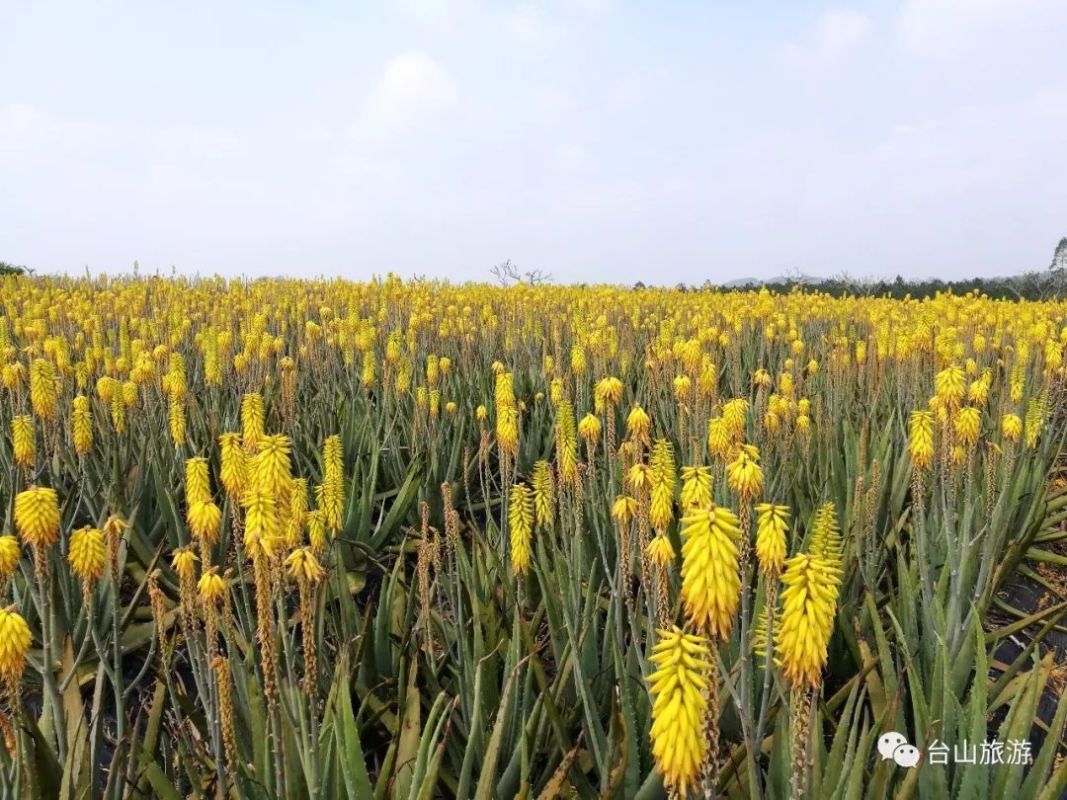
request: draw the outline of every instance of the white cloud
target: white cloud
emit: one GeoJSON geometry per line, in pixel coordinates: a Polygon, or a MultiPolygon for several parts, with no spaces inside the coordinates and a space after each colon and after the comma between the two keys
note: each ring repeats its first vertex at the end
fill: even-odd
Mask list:
{"type": "Polygon", "coordinates": [[[230,129],[208,125],[126,125],[59,114],[48,108],[18,104],[0,107],[0,168],[38,178],[42,187],[51,186],[50,203],[81,202],[85,187],[105,184],[115,191],[134,175],[144,177],[145,196],[162,191],[167,185],[188,184],[220,170],[239,171],[250,162],[249,142],[230,129]]]}
{"type": "Polygon", "coordinates": [[[28,104],[11,104],[0,109],[0,165],[6,165],[10,161],[12,166],[17,162],[23,160],[23,153],[41,136],[40,125],[41,118],[36,108],[28,104]]]}
{"type": "Polygon", "coordinates": [[[585,148],[581,144],[567,143],[556,147],[551,153],[549,159],[550,166],[555,170],[566,173],[577,171],[586,163],[587,155],[585,148]]]}
{"type": "Polygon", "coordinates": [[[431,29],[452,28],[456,27],[478,10],[476,0],[394,0],[394,6],[401,15],[418,24],[431,29]]]}
{"type": "Polygon", "coordinates": [[[990,24],[999,14],[1016,4],[1016,0],[905,0],[899,19],[899,31],[902,42],[908,49],[933,53],[956,49],[963,41],[990,24]]]}
{"type": "Polygon", "coordinates": [[[16,103],[7,106],[0,110],[0,130],[11,133],[22,132],[30,129],[39,118],[39,113],[33,105],[16,103]]]}
{"type": "Polygon", "coordinates": [[[298,124],[292,132],[293,137],[299,142],[317,146],[328,144],[334,140],[334,130],[328,125],[322,122],[313,122],[309,121],[298,124]]]}
{"type": "Polygon", "coordinates": [[[189,158],[193,161],[226,159],[241,155],[242,142],[236,134],[228,130],[197,126],[163,130],[157,133],[153,144],[161,151],[189,158]]]}
{"type": "Polygon", "coordinates": [[[581,14],[594,17],[600,17],[606,15],[611,11],[614,4],[613,0],[563,0],[564,7],[581,14]]]}
{"type": "Polygon", "coordinates": [[[381,77],[367,99],[362,120],[357,125],[357,131],[367,130],[380,135],[400,135],[425,124],[454,106],[459,96],[457,84],[448,71],[426,53],[419,51],[410,51],[395,56],[386,64],[381,77]]]}
{"type": "Polygon", "coordinates": [[[537,7],[529,3],[520,3],[506,16],[506,25],[511,34],[522,41],[534,42],[543,38],[546,32],[546,22],[542,14],[537,7]]]}
{"type": "Polygon", "coordinates": [[[785,55],[788,61],[797,66],[817,68],[834,64],[863,45],[868,39],[873,29],[872,21],[868,16],[859,11],[847,9],[838,9],[825,12],[816,22],[806,42],[787,45],[785,55]]]}
{"type": "Polygon", "coordinates": [[[987,47],[997,48],[1022,30],[1039,30],[1057,19],[1062,23],[1067,17],[1063,0],[905,0],[898,21],[900,41],[907,50],[931,57],[952,58],[964,51],[984,51],[987,47]]]}
{"type": "Polygon", "coordinates": [[[0,108],[0,163],[22,170],[31,170],[41,165],[55,166],[63,158],[85,158],[89,154],[116,141],[117,135],[108,138],[106,126],[56,115],[47,109],[28,104],[18,103],[0,108]]]}
{"type": "Polygon", "coordinates": [[[576,103],[570,94],[554,86],[539,86],[532,91],[531,105],[537,120],[549,124],[554,124],[564,119],[576,109],[576,103]]]}
{"type": "Polygon", "coordinates": [[[33,105],[22,103],[14,103],[0,108],[0,151],[13,149],[17,147],[35,147],[40,143],[53,144],[65,130],[67,126],[45,114],[42,110],[33,105]]]}
{"type": "Polygon", "coordinates": [[[1048,89],[1039,90],[1032,99],[1032,105],[1035,111],[1039,116],[1050,117],[1057,119],[1067,119],[1067,88],[1062,90],[1048,89]]]}
{"type": "Polygon", "coordinates": [[[542,44],[551,39],[558,44],[558,40],[581,33],[596,25],[610,13],[614,5],[613,0],[558,0],[554,3],[548,4],[534,0],[521,0],[498,17],[505,31],[520,42],[542,44]]]}
{"type": "Polygon", "coordinates": [[[649,83],[645,75],[635,73],[627,75],[617,81],[610,91],[610,99],[615,107],[621,109],[630,109],[639,105],[648,96],[649,83]]]}
{"type": "Polygon", "coordinates": [[[822,52],[836,53],[850,50],[862,44],[866,39],[872,28],[870,19],[862,13],[854,10],[832,10],[823,15],[816,27],[816,45],[822,52]]]}
{"type": "Polygon", "coordinates": [[[639,107],[666,87],[671,81],[670,71],[660,66],[652,70],[627,72],[610,87],[608,97],[613,107],[619,110],[630,111],[639,107]]]}
{"type": "Polygon", "coordinates": [[[876,162],[901,164],[910,161],[913,167],[919,162],[937,162],[944,157],[952,154],[952,149],[946,149],[947,139],[944,130],[944,123],[938,120],[930,120],[917,123],[901,123],[893,126],[886,137],[875,146],[872,156],[876,162]]]}

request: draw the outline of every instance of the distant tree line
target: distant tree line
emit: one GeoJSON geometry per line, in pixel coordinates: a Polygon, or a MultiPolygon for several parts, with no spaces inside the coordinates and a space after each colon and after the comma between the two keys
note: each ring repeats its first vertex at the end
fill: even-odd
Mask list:
{"type": "Polygon", "coordinates": [[[894,280],[864,280],[843,276],[820,280],[786,280],[763,283],[757,287],[753,285],[724,288],[720,291],[747,291],[765,286],[769,291],[787,293],[796,288],[828,294],[835,297],[848,296],[868,296],[901,299],[908,297],[919,299],[932,297],[939,293],[951,293],[959,295],[974,291],[994,299],[1023,300],[1046,300],[1066,297],[1063,275],[1033,272],[1008,278],[977,278],[949,281],[939,279],[907,280],[898,275],[894,280]]]}
{"type": "MultiPolygon", "coordinates": [[[[893,280],[853,278],[846,274],[826,279],[814,279],[800,275],[764,282],[751,282],[744,285],[717,287],[709,281],[699,288],[723,291],[748,291],[765,286],[769,291],[785,293],[797,288],[825,293],[837,297],[852,295],[883,297],[901,299],[907,296],[914,298],[928,298],[940,293],[964,294],[975,291],[995,299],[1036,300],[1067,299],[1067,237],[1063,237],[1056,246],[1051,263],[1046,270],[999,278],[975,278],[951,281],[938,279],[908,280],[899,275],[893,280]]],[[[682,284],[679,288],[695,290],[699,287],[686,287],[682,284]]],[[[642,283],[634,288],[645,288],[642,283]]]]}
{"type": "Polygon", "coordinates": [[[26,272],[26,268],[25,267],[12,264],[6,262],[0,261],[0,275],[22,274],[26,272]]]}

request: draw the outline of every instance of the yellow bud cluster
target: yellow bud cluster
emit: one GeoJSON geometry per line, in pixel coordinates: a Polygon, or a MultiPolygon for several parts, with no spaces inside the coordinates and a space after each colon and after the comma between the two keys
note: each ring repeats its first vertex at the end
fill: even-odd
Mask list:
{"type": "Polygon", "coordinates": [[[556,458],[560,484],[567,486],[574,486],[578,480],[578,465],[577,432],[574,412],[572,404],[568,400],[563,400],[558,404],[556,412],[556,458]]]}
{"type": "Polygon", "coordinates": [[[86,526],[71,534],[69,542],[68,560],[72,571],[87,583],[95,582],[103,574],[107,561],[107,552],[103,532],[98,529],[86,526]]]}
{"type": "Polygon", "coordinates": [[[284,563],[290,578],[295,581],[311,585],[317,584],[324,579],[326,573],[311,548],[297,548],[287,556],[284,563]]]}
{"type": "Polygon", "coordinates": [[[202,457],[193,457],[186,460],[185,468],[185,481],[186,501],[190,505],[211,498],[209,471],[207,459],[202,457]]]}
{"type": "Polygon", "coordinates": [[[241,444],[240,434],[234,433],[224,433],[219,437],[220,451],[220,481],[227,494],[232,498],[240,498],[244,493],[248,479],[248,461],[246,453],[241,444]]]}
{"type": "Polygon", "coordinates": [[[273,555],[276,543],[281,537],[280,525],[273,495],[255,489],[247,493],[242,499],[242,505],[245,511],[245,522],[244,545],[249,557],[255,560],[263,556],[269,557],[273,555]]]}
{"type": "Polygon", "coordinates": [[[703,721],[707,705],[705,694],[708,671],[712,669],[708,644],[703,637],[686,633],[676,627],[669,631],[661,630],[651,660],[656,669],[648,678],[649,688],[653,696],[651,738],[653,755],[666,787],[683,797],[697,784],[707,752],[703,721]]]}
{"type": "Polygon", "coordinates": [[[726,403],[723,408],[722,417],[727,432],[734,442],[740,441],[744,436],[749,406],[748,400],[744,398],[734,398],[726,403]]]}
{"type": "Polygon", "coordinates": [[[196,564],[199,559],[190,547],[175,549],[172,554],[171,566],[181,579],[185,580],[189,580],[195,577],[196,564]]]}
{"type": "Polygon", "coordinates": [[[968,406],[959,409],[955,416],[954,423],[955,433],[960,444],[965,448],[973,448],[978,440],[981,428],[981,412],[977,407],[968,406]]]}
{"type": "Polygon", "coordinates": [[[751,500],[763,493],[763,473],[759,463],[759,452],[753,445],[743,445],[738,451],[736,458],[727,467],[727,478],[730,489],[739,496],[743,502],[751,500]]]}
{"type": "Polygon", "coordinates": [[[790,514],[787,506],[764,503],[757,506],[757,527],[755,549],[761,572],[771,578],[776,578],[784,566],[786,554],[786,533],[788,529],[790,514]]]}
{"type": "Polygon", "coordinates": [[[637,502],[634,498],[628,495],[619,495],[615,500],[612,507],[612,515],[620,524],[625,525],[629,523],[636,515],[638,509],[637,502]]]}
{"type": "Polygon", "coordinates": [[[687,466],[682,468],[681,474],[682,480],[682,487],[680,495],[680,503],[683,513],[692,508],[700,508],[707,507],[712,501],[712,479],[710,469],[704,466],[687,466]]]}
{"type": "Polygon", "coordinates": [[[32,639],[26,620],[11,608],[0,609],[0,678],[9,685],[15,685],[20,680],[25,667],[26,655],[32,639]]]}
{"type": "Polygon", "coordinates": [[[640,405],[635,405],[628,414],[626,423],[627,429],[627,435],[632,439],[646,446],[650,444],[651,421],[645,410],[640,405]]]}
{"type": "Polygon", "coordinates": [[[32,363],[30,369],[30,385],[31,405],[34,414],[43,419],[54,419],[57,414],[57,406],[59,391],[59,380],[53,363],[43,358],[37,358],[32,363]]]}
{"type": "Polygon", "coordinates": [[[966,377],[963,369],[956,365],[952,365],[937,373],[935,377],[935,395],[950,409],[958,406],[963,399],[966,388],[966,377]]]}
{"type": "Polygon", "coordinates": [[[243,396],[240,413],[242,426],[242,443],[247,452],[254,453],[258,451],[260,439],[265,435],[265,413],[262,395],[258,393],[248,393],[243,396]]]}
{"type": "Polygon", "coordinates": [[[496,435],[498,447],[504,456],[514,456],[518,450],[519,435],[518,424],[518,408],[514,393],[511,373],[501,371],[497,373],[495,391],[496,413],[496,435]]]}
{"type": "Polygon", "coordinates": [[[600,438],[602,430],[602,426],[599,418],[592,413],[588,413],[578,422],[578,435],[585,441],[589,447],[594,447],[600,438]]]}
{"type": "Polygon", "coordinates": [[[917,410],[912,412],[909,421],[909,438],[908,447],[913,466],[922,469],[929,467],[932,462],[934,451],[933,430],[934,420],[933,415],[930,411],[917,410]]]}
{"type": "Polygon", "coordinates": [[[842,562],[842,540],[836,512],[836,508],[832,500],[820,505],[815,514],[809,544],[809,549],[811,553],[824,559],[833,566],[840,567],[842,562]]]}
{"type": "Polygon", "coordinates": [[[180,447],[184,445],[186,441],[186,420],[184,403],[178,396],[171,396],[168,405],[168,421],[172,440],[176,447],[180,447]]]}
{"type": "Polygon", "coordinates": [[[33,419],[30,415],[15,415],[11,421],[12,445],[14,460],[17,465],[27,467],[32,467],[36,460],[36,440],[33,419]]]}
{"type": "Polygon", "coordinates": [[[71,420],[73,439],[76,452],[80,455],[86,455],[91,451],[93,442],[92,418],[89,400],[85,395],[77,395],[72,402],[71,420]]]}
{"type": "Polygon", "coordinates": [[[674,562],[675,553],[670,541],[665,534],[661,533],[655,536],[651,539],[646,547],[646,554],[651,564],[665,568],[670,566],[674,562]]]}
{"type": "Polygon", "coordinates": [[[314,551],[320,553],[326,549],[327,540],[326,533],[326,529],[321,510],[313,510],[308,513],[306,520],[309,544],[314,551]]]}
{"type": "Polygon", "coordinates": [[[535,523],[538,528],[551,527],[554,518],[555,500],[555,491],[552,467],[547,461],[541,460],[535,464],[531,480],[534,500],[535,523]]]}
{"type": "Polygon", "coordinates": [[[740,577],[738,544],[742,536],[737,516],[728,509],[716,505],[701,509],[692,509],[682,520],[683,555],[681,596],[686,614],[696,629],[713,638],[726,639],[729,635],[740,596],[740,577]]]}
{"type": "Polygon", "coordinates": [[[709,451],[712,455],[721,460],[726,460],[733,449],[733,444],[729,427],[724,419],[720,417],[709,420],[707,442],[709,451]]]}
{"type": "Polygon", "coordinates": [[[526,484],[516,484],[511,488],[509,497],[508,518],[510,537],[512,568],[517,575],[523,575],[528,571],[531,555],[531,542],[534,512],[533,496],[526,484]]]}
{"type": "Polygon", "coordinates": [[[619,378],[611,376],[606,376],[596,383],[594,390],[594,406],[597,413],[603,413],[618,407],[622,401],[623,385],[619,378]]]}
{"type": "Polygon", "coordinates": [[[288,497],[292,482],[289,437],[283,434],[260,436],[258,440],[259,448],[251,462],[251,486],[254,491],[280,497],[288,497]]]}
{"type": "Polygon", "coordinates": [[[218,567],[213,566],[206,570],[199,580],[197,586],[197,590],[200,597],[203,601],[210,603],[215,603],[222,599],[225,595],[228,589],[228,582],[222,576],[218,575],[218,567]]]}
{"type": "Polygon", "coordinates": [[[15,496],[14,519],[16,528],[23,541],[32,546],[40,548],[54,545],[59,537],[60,515],[56,491],[46,487],[32,486],[15,496]]]}
{"type": "Polygon", "coordinates": [[[2,535],[0,538],[0,582],[12,576],[17,568],[20,557],[20,548],[18,540],[15,536],[9,535],[2,535]]]}
{"type": "Polygon", "coordinates": [[[1021,418],[1017,415],[1008,413],[1004,415],[1002,419],[1001,426],[1002,434],[1005,440],[1012,442],[1018,442],[1021,437],[1023,429],[1023,423],[1021,418]]]}
{"type": "Polygon", "coordinates": [[[674,490],[676,483],[675,463],[671,444],[666,439],[657,439],[652,450],[649,467],[650,487],[650,506],[649,519],[655,529],[661,531],[666,530],[673,518],[674,490]]]}
{"type": "Polygon", "coordinates": [[[827,649],[833,630],[840,577],[839,570],[825,559],[814,555],[798,554],[787,561],[782,581],[786,587],[782,593],[782,612],[776,638],[776,648],[781,664],[784,677],[798,689],[818,685],[827,659],[827,649]]]}

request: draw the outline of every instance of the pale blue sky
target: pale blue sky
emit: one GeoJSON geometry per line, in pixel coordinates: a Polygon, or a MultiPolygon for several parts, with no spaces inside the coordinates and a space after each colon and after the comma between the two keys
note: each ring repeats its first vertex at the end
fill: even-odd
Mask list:
{"type": "Polygon", "coordinates": [[[607,0],[495,3],[472,0],[403,0],[391,3],[291,2],[0,2],[0,259],[51,271],[157,269],[206,274],[337,274],[358,279],[390,271],[478,280],[503,258],[567,281],[690,283],[776,275],[795,268],[812,274],[992,276],[1046,266],[1067,222],[1067,3],[1062,0],[905,0],[901,2],[638,3],[607,0]]]}

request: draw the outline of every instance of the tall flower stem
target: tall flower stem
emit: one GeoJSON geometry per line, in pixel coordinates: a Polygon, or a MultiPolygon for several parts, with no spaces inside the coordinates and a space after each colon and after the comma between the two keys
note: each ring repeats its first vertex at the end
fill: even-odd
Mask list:
{"type": "Polygon", "coordinates": [[[34,545],[35,580],[40,594],[42,635],[42,677],[50,707],[57,744],[57,753],[60,763],[65,763],[67,748],[65,725],[65,717],[55,678],[53,649],[52,584],[47,552],[40,547],[34,545]]]}

